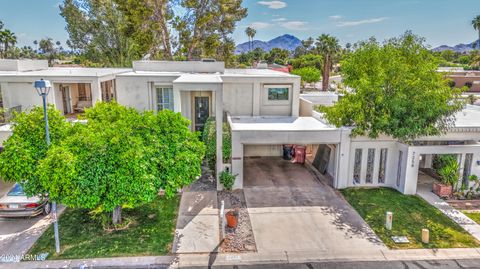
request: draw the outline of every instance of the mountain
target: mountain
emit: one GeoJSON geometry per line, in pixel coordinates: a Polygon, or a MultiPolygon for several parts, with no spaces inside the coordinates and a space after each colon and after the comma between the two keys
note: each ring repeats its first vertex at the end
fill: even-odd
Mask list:
{"type": "Polygon", "coordinates": [[[433,49],[431,50],[438,52],[440,52],[446,50],[450,50],[461,53],[473,51],[473,45],[476,44],[474,45],[478,44],[478,40],[468,44],[459,44],[452,47],[445,45],[440,46],[433,49]]]}
{"type": "MultiPolygon", "coordinates": [[[[299,46],[301,46],[301,40],[292,35],[286,34],[285,35],[279,36],[275,38],[268,41],[254,40],[252,43],[252,50],[256,48],[260,48],[268,52],[269,51],[274,48],[287,49],[285,50],[293,51],[299,46]]],[[[237,45],[236,47],[235,54],[239,54],[250,51],[250,42],[246,42],[237,45]]]]}

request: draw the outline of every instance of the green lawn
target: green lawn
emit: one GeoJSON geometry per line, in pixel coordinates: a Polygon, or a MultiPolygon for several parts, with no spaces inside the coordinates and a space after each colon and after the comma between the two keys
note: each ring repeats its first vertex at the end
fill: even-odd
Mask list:
{"type": "Polygon", "coordinates": [[[55,255],[54,246],[53,227],[50,227],[39,239],[29,252],[31,254],[49,253],[48,259],[84,258],[103,257],[153,255],[163,255],[170,252],[173,240],[179,201],[179,196],[168,200],[162,197],[149,204],[142,205],[141,207],[134,209],[124,209],[122,212],[123,217],[132,218],[132,223],[127,230],[108,232],[104,230],[99,222],[91,219],[87,210],[79,209],[67,209],[62,215],[59,220],[59,227],[61,242],[61,251],[60,255],[55,255]]]}
{"type": "Polygon", "coordinates": [[[448,248],[479,247],[479,242],[445,215],[418,196],[404,195],[395,190],[387,188],[361,189],[363,188],[349,188],[341,191],[344,196],[383,241],[387,246],[393,249],[408,248],[448,248]],[[407,244],[395,244],[390,237],[393,235],[406,235],[411,242],[407,244]],[[385,228],[385,215],[387,210],[393,212],[393,229],[390,231],[385,228]],[[421,241],[421,228],[426,228],[430,230],[430,244],[424,244],[421,241]]]}
{"type": "Polygon", "coordinates": [[[476,222],[480,224],[480,212],[461,212],[463,213],[471,219],[476,222]]]}

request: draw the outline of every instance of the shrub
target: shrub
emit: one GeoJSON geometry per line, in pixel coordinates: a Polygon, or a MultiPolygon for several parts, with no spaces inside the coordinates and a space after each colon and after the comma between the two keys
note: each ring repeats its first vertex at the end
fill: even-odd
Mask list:
{"type": "Polygon", "coordinates": [[[222,171],[220,174],[220,181],[224,187],[224,188],[228,190],[232,190],[237,175],[234,175],[227,171],[222,171]]]}
{"type": "Polygon", "coordinates": [[[440,176],[441,182],[447,185],[455,185],[458,181],[460,176],[459,171],[459,164],[455,161],[456,162],[452,162],[445,166],[441,168],[438,172],[440,176]]]}
{"type": "MultiPolygon", "coordinates": [[[[209,118],[205,124],[204,129],[202,135],[202,139],[205,144],[206,148],[205,158],[206,158],[208,165],[211,170],[215,170],[216,156],[216,126],[214,118],[209,118]]],[[[229,127],[228,123],[223,123],[223,144],[222,148],[223,158],[223,162],[227,163],[230,162],[231,154],[231,131],[229,127]]]]}
{"type": "Polygon", "coordinates": [[[457,162],[457,156],[452,154],[444,154],[442,155],[436,155],[434,159],[433,158],[433,163],[432,165],[434,170],[438,173],[441,168],[453,162],[457,162]]]}
{"type": "Polygon", "coordinates": [[[465,85],[466,87],[471,88],[473,85],[473,83],[471,82],[466,82],[465,85]]]}
{"type": "Polygon", "coordinates": [[[320,70],[314,67],[302,67],[304,68],[295,69],[291,72],[292,74],[300,76],[301,78],[302,83],[312,83],[316,82],[320,80],[320,70]]]}

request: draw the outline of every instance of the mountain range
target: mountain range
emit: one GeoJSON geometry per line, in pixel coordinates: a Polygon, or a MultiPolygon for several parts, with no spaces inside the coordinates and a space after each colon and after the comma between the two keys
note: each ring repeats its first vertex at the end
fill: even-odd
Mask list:
{"type": "MultiPolygon", "coordinates": [[[[293,51],[299,46],[301,46],[301,40],[294,36],[289,34],[285,34],[280,36],[279,36],[268,41],[253,40],[252,45],[252,50],[256,48],[260,48],[267,52],[274,48],[278,48],[293,51]]],[[[250,42],[246,42],[237,45],[236,47],[235,54],[239,54],[244,53],[250,51],[250,42]]]]}
{"type": "Polygon", "coordinates": [[[478,40],[476,41],[471,42],[473,43],[465,44],[461,44],[463,43],[453,46],[453,47],[445,45],[440,46],[433,49],[431,50],[439,52],[447,50],[450,50],[461,53],[468,52],[472,51],[474,49],[474,45],[476,45],[478,44],[478,40]]]}

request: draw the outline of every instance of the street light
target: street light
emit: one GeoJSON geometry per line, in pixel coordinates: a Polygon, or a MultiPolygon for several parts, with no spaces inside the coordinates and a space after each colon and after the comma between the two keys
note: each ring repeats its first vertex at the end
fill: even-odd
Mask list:
{"type": "MultiPolygon", "coordinates": [[[[42,98],[43,104],[44,118],[45,124],[46,138],[47,146],[51,145],[50,144],[50,139],[48,119],[47,110],[47,103],[46,99],[51,89],[51,85],[50,81],[41,79],[34,82],[34,86],[38,93],[42,98]]],[[[57,206],[55,201],[52,201],[52,217],[54,221],[54,231],[55,241],[56,253],[60,253],[60,245],[58,229],[57,214],[57,206]]]]}

